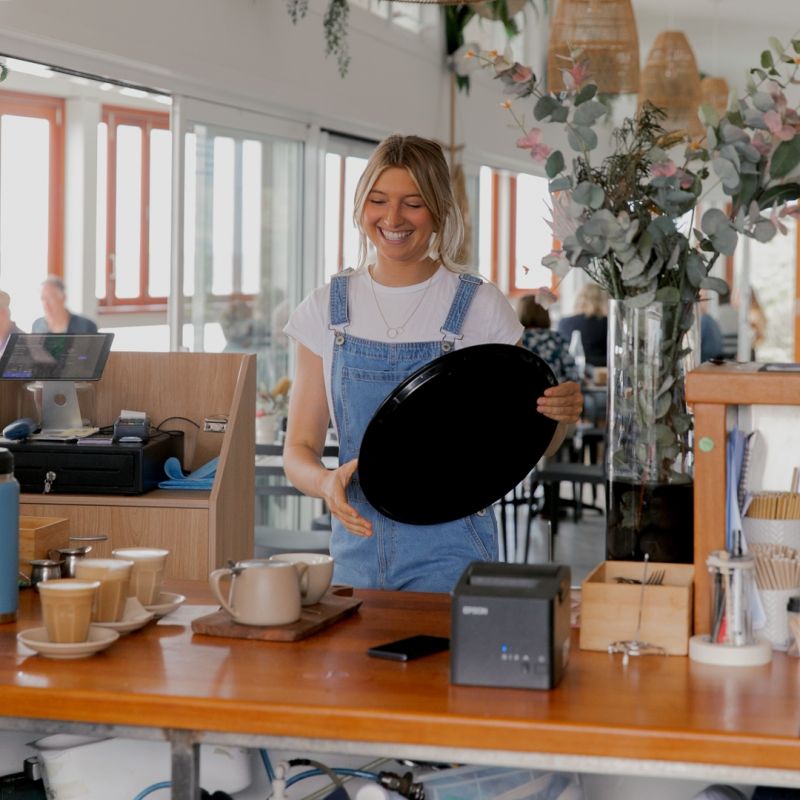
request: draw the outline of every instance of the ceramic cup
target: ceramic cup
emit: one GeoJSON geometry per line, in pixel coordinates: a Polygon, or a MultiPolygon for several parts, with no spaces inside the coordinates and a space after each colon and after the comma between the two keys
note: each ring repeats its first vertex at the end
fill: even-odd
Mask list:
{"type": "Polygon", "coordinates": [[[786,650],[792,641],[792,634],[789,628],[789,620],[787,606],[789,598],[800,594],[800,588],[772,590],[759,589],[759,594],[765,614],[765,627],[758,633],[772,644],[774,650],[786,650]]]}
{"type": "Polygon", "coordinates": [[[112,551],[114,558],[132,561],[133,565],[130,578],[129,596],[135,596],[143,606],[156,604],[161,591],[166,560],[171,551],[165,549],[141,547],[120,548],[112,551]]]}
{"type": "Polygon", "coordinates": [[[49,640],[54,643],[74,643],[87,641],[94,602],[101,582],[68,578],[44,581],[39,584],[39,591],[44,621],[49,640]]]}
{"type": "Polygon", "coordinates": [[[92,616],[92,620],[98,622],[117,622],[122,619],[129,591],[132,569],[134,565],[134,561],[118,558],[109,559],[81,559],[75,566],[75,577],[84,580],[95,580],[100,582],[92,616]]]}
{"type": "Polygon", "coordinates": [[[308,586],[307,565],[260,559],[239,562],[233,568],[221,568],[213,571],[209,578],[212,591],[222,606],[236,622],[247,625],[265,626],[289,624],[301,619],[301,594],[308,586]],[[223,596],[221,582],[230,579],[230,587],[227,598],[223,596]]]}
{"type": "Polygon", "coordinates": [[[329,555],[306,552],[297,552],[272,555],[269,560],[288,562],[294,564],[303,563],[307,565],[308,585],[307,590],[302,595],[302,605],[306,606],[318,603],[332,583],[334,559],[329,555]]]}

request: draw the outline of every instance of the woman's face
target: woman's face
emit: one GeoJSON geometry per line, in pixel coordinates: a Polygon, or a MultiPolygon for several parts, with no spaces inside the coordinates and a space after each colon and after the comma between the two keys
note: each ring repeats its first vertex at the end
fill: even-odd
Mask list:
{"type": "Polygon", "coordinates": [[[367,236],[377,249],[379,260],[412,263],[422,262],[427,256],[431,237],[434,232],[433,219],[422,198],[416,185],[407,170],[403,168],[391,167],[383,171],[367,196],[362,217],[362,225],[367,236]]]}

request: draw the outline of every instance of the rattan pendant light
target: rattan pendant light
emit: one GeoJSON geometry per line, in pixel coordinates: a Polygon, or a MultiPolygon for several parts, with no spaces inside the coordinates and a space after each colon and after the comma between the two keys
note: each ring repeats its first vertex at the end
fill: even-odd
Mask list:
{"type": "Polygon", "coordinates": [[[729,97],[729,87],[727,82],[724,78],[707,76],[700,81],[701,103],[713,107],[720,116],[726,111],[729,97]]]}
{"type": "Polygon", "coordinates": [[[679,31],[664,31],[657,36],[648,55],[642,74],[639,95],[639,106],[646,100],[665,111],[668,115],[663,125],[670,130],[686,130],[692,137],[702,134],[702,126],[698,117],[698,108],[701,101],[700,78],[694,54],[684,33],[679,31]]]}
{"type": "Polygon", "coordinates": [[[570,49],[581,48],[589,63],[589,71],[600,92],[608,94],[637,93],[639,86],[639,52],[638,37],[634,15],[630,0],[558,0],[551,25],[548,58],[548,90],[559,91],[565,88],[561,71],[570,65],[564,57],[569,57],[570,49]]]}

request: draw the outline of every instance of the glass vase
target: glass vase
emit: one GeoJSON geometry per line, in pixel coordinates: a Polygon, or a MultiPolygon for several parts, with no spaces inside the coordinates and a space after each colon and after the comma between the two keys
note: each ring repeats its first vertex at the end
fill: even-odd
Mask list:
{"type": "Polygon", "coordinates": [[[609,304],[608,370],[607,507],[606,555],[609,560],[642,560],[646,553],[653,562],[693,563],[692,419],[685,400],[685,376],[696,364],[699,351],[699,327],[695,302],[669,304],[657,302],[638,308],[626,300],[612,300],[609,304]]]}

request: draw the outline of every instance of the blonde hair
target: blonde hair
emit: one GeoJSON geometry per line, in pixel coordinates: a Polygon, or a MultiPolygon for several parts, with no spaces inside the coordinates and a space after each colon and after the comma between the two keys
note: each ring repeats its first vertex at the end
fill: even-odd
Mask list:
{"type": "Polygon", "coordinates": [[[449,170],[441,146],[435,141],[416,136],[391,135],[379,144],[371,156],[355,190],[354,203],[354,222],[360,234],[358,267],[366,265],[368,254],[368,240],[361,221],[367,198],[383,171],[389,168],[402,168],[406,169],[419,191],[425,205],[432,217],[434,232],[430,246],[429,255],[440,260],[446,268],[462,273],[467,269],[459,262],[458,255],[464,239],[464,223],[454,195],[449,170]]]}
{"type": "Polygon", "coordinates": [[[583,314],[590,317],[594,316],[603,317],[608,315],[608,295],[600,286],[594,283],[587,283],[580,290],[577,296],[575,306],[575,312],[579,314],[583,314]]]}

